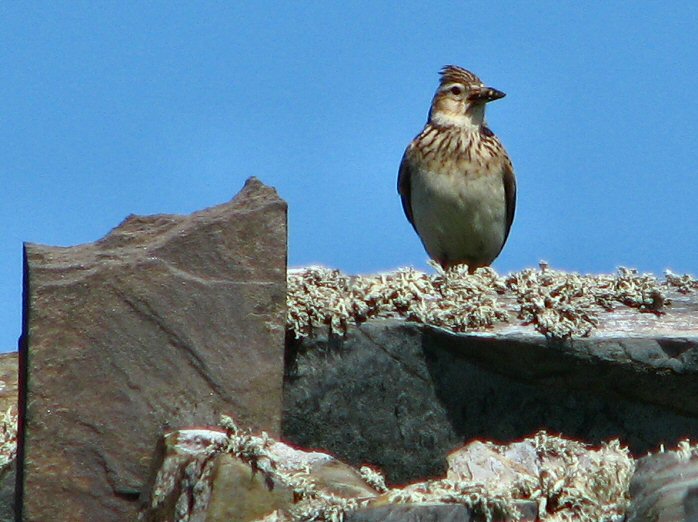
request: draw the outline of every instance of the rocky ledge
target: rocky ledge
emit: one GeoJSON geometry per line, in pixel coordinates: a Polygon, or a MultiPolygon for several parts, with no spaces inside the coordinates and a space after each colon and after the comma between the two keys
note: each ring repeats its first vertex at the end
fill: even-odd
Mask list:
{"type": "Polygon", "coordinates": [[[583,276],[553,271],[544,266],[539,270],[527,270],[501,278],[492,270],[438,272],[432,276],[411,270],[376,276],[349,277],[332,270],[313,268],[292,272],[289,277],[287,356],[285,366],[283,437],[304,447],[321,447],[354,464],[370,462],[383,468],[389,481],[397,484],[445,473],[446,455],[464,441],[476,439],[513,442],[543,429],[594,444],[618,437],[636,457],[698,433],[698,298],[695,278],[667,274],[665,281],[625,269],[614,275],[583,276]]]}
{"type": "MultiPolygon", "coordinates": [[[[449,473],[449,455],[471,441],[494,441],[506,445],[515,444],[543,430],[599,447],[616,439],[633,459],[682,444],[698,433],[698,307],[698,284],[694,278],[667,273],[664,279],[623,268],[615,275],[584,276],[556,271],[544,266],[503,277],[486,268],[473,275],[457,270],[429,275],[409,269],[383,275],[354,277],[319,267],[290,272],[282,438],[301,447],[321,448],[354,466],[369,464],[382,469],[388,485],[398,487],[415,481],[440,480],[449,473]]],[[[636,513],[661,513],[659,520],[689,520],[695,476],[695,450],[668,463],[637,466],[644,472],[633,479],[633,498],[647,494],[645,508],[635,505],[631,520],[647,520],[636,513]],[[669,496],[666,481],[677,487],[669,496]]]]}
{"type": "Polygon", "coordinates": [[[698,301],[693,294],[698,288],[698,280],[690,275],[677,275],[667,270],[663,282],[651,274],[640,274],[636,270],[621,267],[616,274],[583,275],[553,270],[542,261],[538,270],[529,268],[503,277],[487,266],[470,275],[464,266],[445,271],[433,263],[436,273],[431,275],[409,268],[390,273],[366,276],[348,276],[337,270],[318,267],[291,270],[288,277],[288,327],[295,338],[311,336],[315,331],[344,334],[350,326],[370,320],[397,318],[458,332],[487,332],[502,335],[539,333],[553,340],[606,335],[656,336],[663,333],[670,336],[697,336],[698,301]]]}
{"type": "Polygon", "coordinates": [[[210,522],[229,520],[299,521],[326,520],[366,521],[418,519],[413,516],[420,511],[451,515],[458,511],[458,520],[493,520],[514,519],[531,522],[544,515],[573,516],[577,520],[612,519],[625,511],[627,490],[634,463],[616,442],[593,451],[578,443],[541,433],[535,437],[509,446],[473,443],[450,455],[448,475],[437,480],[416,483],[400,488],[388,488],[380,471],[367,467],[356,470],[325,453],[301,451],[263,435],[254,435],[240,429],[227,417],[221,430],[181,430],[166,434],[158,472],[140,520],[146,522],[175,519],[177,510],[187,505],[188,520],[206,520],[210,522]]]}
{"type": "Polygon", "coordinates": [[[166,434],[157,459],[158,466],[138,519],[142,522],[156,522],[166,520],[204,520],[214,522],[237,520],[250,522],[333,521],[362,522],[431,520],[471,522],[516,520],[522,522],[547,521],[636,522],[651,520],[674,521],[695,520],[684,516],[695,512],[698,477],[698,448],[683,442],[678,449],[641,460],[633,477],[636,463],[615,440],[594,449],[580,443],[541,432],[530,438],[507,445],[472,442],[449,455],[447,475],[433,480],[421,481],[402,487],[388,488],[380,471],[367,467],[357,470],[324,453],[301,451],[267,436],[239,429],[230,418],[223,418],[222,428],[177,430],[166,434]]]}

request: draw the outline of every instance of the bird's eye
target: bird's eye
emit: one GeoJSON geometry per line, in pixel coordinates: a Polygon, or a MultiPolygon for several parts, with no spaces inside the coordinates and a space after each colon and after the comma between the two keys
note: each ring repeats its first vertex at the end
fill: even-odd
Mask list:
{"type": "Polygon", "coordinates": [[[450,90],[452,94],[456,95],[460,95],[462,92],[462,88],[458,86],[453,86],[450,90]]]}

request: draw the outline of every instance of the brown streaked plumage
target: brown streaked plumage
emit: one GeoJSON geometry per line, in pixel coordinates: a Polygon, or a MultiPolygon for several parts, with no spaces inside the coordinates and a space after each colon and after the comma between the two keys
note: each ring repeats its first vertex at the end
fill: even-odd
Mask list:
{"type": "Polygon", "coordinates": [[[398,189],[405,214],[420,238],[428,254],[445,269],[460,264],[467,264],[471,272],[480,267],[489,265],[500,253],[507,239],[514,217],[516,198],[516,182],[511,161],[500,141],[486,125],[484,115],[486,103],[503,97],[504,93],[484,85],[478,77],[463,68],[450,65],[442,68],[440,83],[432,101],[427,123],[422,131],[408,146],[401,161],[398,179],[398,189]]]}

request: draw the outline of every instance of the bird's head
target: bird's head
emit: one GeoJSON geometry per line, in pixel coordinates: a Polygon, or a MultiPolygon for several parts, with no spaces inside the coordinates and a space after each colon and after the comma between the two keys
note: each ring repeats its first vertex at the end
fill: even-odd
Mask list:
{"type": "Polygon", "coordinates": [[[505,93],[490,87],[486,87],[478,77],[469,71],[457,66],[449,65],[442,68],[440,72],[441,77],[439,86],[434,96],[429,114],[429,121],[440,126],[456,126],[466,128],[480,128],[484,123],[485,104],[489,102],[504,97],[505,93]]]}

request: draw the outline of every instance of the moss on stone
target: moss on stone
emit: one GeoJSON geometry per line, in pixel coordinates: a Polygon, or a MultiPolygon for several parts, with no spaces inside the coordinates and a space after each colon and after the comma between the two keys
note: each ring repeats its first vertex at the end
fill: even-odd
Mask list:
{"type": "MultiPolygon", "coordinates": [[[[377,469],[364,468],[361,473],[367,481],[373,483],[381,494],[373,497],[347,498],[334,495],[315,484],[309,470],[289,473],[268,449],[275,442],[265,434],[255,435],[249,431],[239,429],[229,417],[224,417],[221,424],[228,432],[230,441],[227,450],[256,469],[268,474],[294,491],[295,503],[286,513],[267,516],[264,520],[323,521],[342,521],[346,513],[365,507],[395,503],[406,504],[464,504],[485,520],[518,520],[517,501],[533,501],[537,503],[539,514],[545,514],[546,520],[576,520],[582,522],[616,520],[624,514],[628,503],[628,487],[635,465],[634,461],[616,439],[598,448],[593,448],[582,443],[541,432],[523,442],[533,445],[538,456],[539,467],[520,473],[520,465],[512,462],[520,478],[512,483],[495,479],[486,483],[456,479],[430,480],[392,489],[386,487],[382,476],[377,469]]],[[[494,450],[504,455],[508,447],[487,443],[494,450]]],[[[686,443],[683,447],[686,452],[695,449],[686,443]]]]}
{"type": "Polygon", "coordinates": [[[8,466],[13,463],[16,457],[17,441],[17,408],[11,407],[5,412],[0,414],[0,474],[3,473],[8,466]]]}
{"type": "Polygon", "coordinates": [[[553,270],[541,262],[539,269],[528,269],[501,277],[491,268],[482,268],[470,275],[464,266],[445,271],[436,266],[434,275],[408,268],[385,274],[352,276],[328,268],[314,267],[290,271],[288,278],[288,327],[297,338],[308,336],[322,328],[328,328],[330,333],[345,334],[349,325],[375,318],[398,318],[449,329],[455,332],[484,331],[503,323],[529,325],[547,337],[563,339],[590,335],[599,324],[599,315],[621,306],[633,308],[640,312],[661,314],[669,303],[665,293],[670,287],[685,294],[698,289],[698,282],[691,275],[680,276],[667,272],[665,281],[661,282],[653,275],[638,273],[635,269],[621,268],[614,274],[584,275],[553,270]]]}

